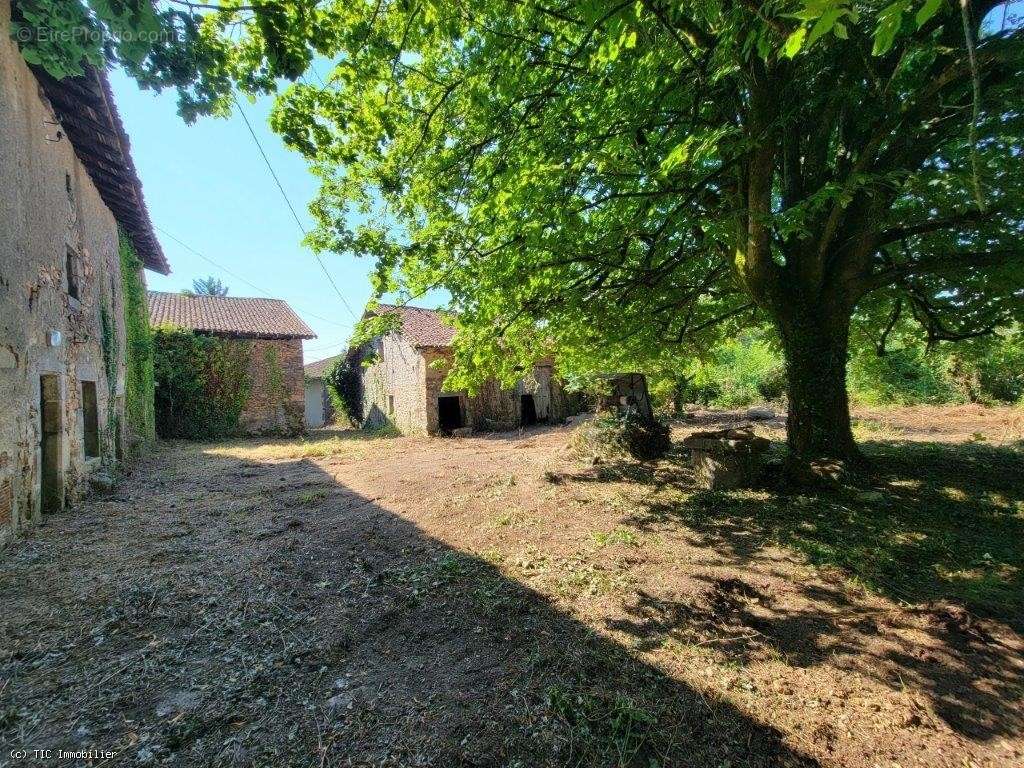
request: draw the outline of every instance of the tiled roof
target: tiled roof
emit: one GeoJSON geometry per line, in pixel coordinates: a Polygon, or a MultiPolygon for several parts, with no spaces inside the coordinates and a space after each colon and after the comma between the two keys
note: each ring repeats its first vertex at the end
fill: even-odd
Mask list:
{"type": "Polygon", "coordinates": [[[151,326],[171,325],[192,330],[218,334],[258,338],[315,338],[315,334],[294,312],[287,303],[279,299],[242,297],[198,296],[149,291],[148,296],[151,326]]]}
{"type": "Polygon", "coordinates": [[[314,379],[322,378],[323,374],[328,368],[343,355],[337,355],[323,359],[304,365],[304,373],[307,378],[314,379]]]}
{"type": "Polygon", "coordinates": [[[417,347],[451,347],[456,330],[444,321],[444,315],[437,310],[406,306],[401,307],[387,304],[379,304],[375,313],[379,315],[396,313],[401,319],[401,333],[410,343],[417,347]]]}

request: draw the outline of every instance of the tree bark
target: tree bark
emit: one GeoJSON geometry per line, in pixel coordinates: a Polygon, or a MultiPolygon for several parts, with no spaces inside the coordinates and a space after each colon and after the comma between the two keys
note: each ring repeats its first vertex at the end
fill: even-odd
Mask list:
{"type": "Polygon", "coordinates": [[[849,316],[830,314],[823,307],[810,310],[796,305],[781,309],[776,320],[782,341],[786,366],[788,399],[787,436],[791,457],[801,463],[820,461],[838,461],[861,466],[863,460],[852,435],[846,380],[849,332],[849,316]]]}

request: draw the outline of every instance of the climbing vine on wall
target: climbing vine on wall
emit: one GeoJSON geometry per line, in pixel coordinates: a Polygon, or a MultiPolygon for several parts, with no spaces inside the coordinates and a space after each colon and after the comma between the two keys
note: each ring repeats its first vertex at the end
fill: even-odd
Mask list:
{"type": "Polygon", "coordinates": [[[274,404],[279,410],[282,422],[275,431],[285,435],[297,435],[304,431],[304,414],[302,409],[289,399],[284,370],[281,364],[277,349],[269,345],[264,352],[264,367],[266,379],[267,396],[270,403],[274,404]]]}
{"type": "Polygon", "coordinates": [[[133,444],[144,444],[153,440],[155,435],[153,339],[149,323],[146,290],[141,271],[142,265],[135,252],[129,237],[122,232],[119,238],[119,252],[121,269],[126,345],[125,399],[125,422],[133,444]]]}
{"type": "MultiPolygon", "coordinates": [[[[116,403],[119,348],[117,334],[110,309],[103,303],[100,307],[101,335],[101,342],[104,370],[108,388],[106,428],[105,442],[107,446],[116,446],[119,426],[119,416],[116,403]]],[[[109,450],[104,452],[107,461],[110,457],[109,450]]]]}
{"type": "Polygon", "coordinates": [[[167,438],[207,439],[234,435],[239,433],[239,418],[248,398],[252,386],[248,370],[252,344],[202,335],[174,327],[154,328],[154,368],[156,384],[155,409],[157,435],[167,438]]]}

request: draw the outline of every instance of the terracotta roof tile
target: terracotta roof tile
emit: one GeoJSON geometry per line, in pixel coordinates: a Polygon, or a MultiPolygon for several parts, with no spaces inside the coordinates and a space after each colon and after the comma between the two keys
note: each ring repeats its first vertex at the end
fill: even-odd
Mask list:
{"type": "Polygon", "coordinates": [[[149,291],[148,295],[151,326],[172,325],[187,329],[211,333],[259,338],[316,338],[315,334],[283,300],[266,298],[197,296],[183,294],[149,291]]]}
{"type": "Polygon", "coordinates": [[[408,306],[398,306],[386,304],[378,304],[376,311],[377,315],[397,313],[401,319],[403,336],[416,347],[451,347],[456,330],[445,321],[444,315],[441,311],[408,306]]]}

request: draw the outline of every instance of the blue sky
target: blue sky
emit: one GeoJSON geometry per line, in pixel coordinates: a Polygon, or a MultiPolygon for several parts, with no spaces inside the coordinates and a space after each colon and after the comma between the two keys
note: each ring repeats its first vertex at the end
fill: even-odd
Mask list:
{"type": "MultiPolygon", "coordinates": [[[[189,127],[177,116],[175,94],[144,91],[119,71],[109,73],[120,113],[131,142],[132,154],[143,186],[149,212],[172,270],[169,276],[146,272],[151,290],[176,291],[190,287],[194,278],[212,275],[221,279],[235,296],[269,295],[286,300],[319,337],[304,343],[306,363],[339,353],[352,329],[352,317],[327,280],[310,250],[301,245],[302,235],[242,119],[236,113],[229,119],[206,118],[189,127]],[[190,248],[217,263],[219,268],[192,252],[190,248]],[[241,281],[238,275],[266,293],[241,281]]],[[[254,105],[239,101],[306,229],[313,226],[306,207],[318,187],[299,154],[287,150],[266,123],[272,101],[264,98],[254,105]]],[[[322,254],[323,261],[348,304],[358,315],[370,296],[369,273],[373,262],[350,255],[322,254]]]]}

